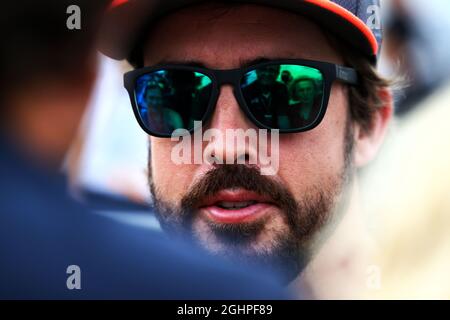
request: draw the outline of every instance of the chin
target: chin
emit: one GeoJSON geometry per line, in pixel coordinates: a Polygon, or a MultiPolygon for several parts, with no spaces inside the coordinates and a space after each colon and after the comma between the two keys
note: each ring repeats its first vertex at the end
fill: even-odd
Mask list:
{"type": "Polygon", "coordinates": [[[267,269],[280,275],[280,281],[287,284],[298,276],[304,267],[306,260],[296,240],[292,236],[288,226],[284,223],[283,219],[275,219],[269,215],[264,218],[250,223],[230,224],[219,223],[201,216],[193,220],[192,231],[194,240],[210,253],[222,257],[228,258],[246,265],[256,265],[260,268],[267,269]]]}

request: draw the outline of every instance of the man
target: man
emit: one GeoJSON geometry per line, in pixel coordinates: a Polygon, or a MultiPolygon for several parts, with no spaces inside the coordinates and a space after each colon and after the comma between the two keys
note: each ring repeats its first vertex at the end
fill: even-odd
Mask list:
{"type": "Polygon", "coordinates": [[[306,77],[301,77],[293,81],[291,89],[292,91],[291,95],[292,99],[289,103],[289,107],[288,112],[292,121],[296,121],[298,126],[301,126],[309,121],[310,117],[316,116],[315,110],[320,109],[321,102],[323,98],[322,94],[317,95],[315,90],[316,85],[314,79],[306,77]]]}
{"type": "Polygon", "coordinates": [[[141,111],[141,115],[146,115],[142,118],[149,123],[152,123],[152,125],[156,131],[174,130],[182,126],[182,120],[179,114],[171,109],[171,108],[164,105],[163,90],[158,84],[148,83],[145,89],[145,96],[146,108],[141,111]]]}
{"type": "Polygon", "coordinates": [[[263,123],[272,126],[277,126],[278,124],[279,117],[286,114],[288,103],[288,94],[287,87],[282,83],[277,81],[280,74],[280,66],[270,66],[256,71],[256,79],[242,90],[245,98],[249,103],[250,108],[255,110],[255,117],[263,123]]]}
{"type": "MultiPolygon", "coordinates": [[[[259,165],[218,164],[213,161],[205,161],[201,164],[177,165],[170,161],[175,142],[169,139],[171,132],[157,136],[148,128],[141,126],[150,136],[149,180],[155,206],[160,209],[159,219],[164,229],[178,233],[183,231],[214,253],[241,257],[285,269],[287,281],[297,280],[311,286],[312,293],[322,297],[333,296],[330,286],[344,284],[346,272],[355,272],[351,257],[356,245],[367,240],[362,217],[353,210],[358,204],[358,171],[374,158],[383,140],[392,112],[392,99],[387,83],[379,77],[374,68],[379,47],[378,1],[327,1],[323,0],[249,1],[175,1],[121,0],[113,3],[105,23],[102,39],[102,51],[114,59],[128,59],[137,70],[126,75],[126,86],[132,95],[134,79],[144,74],[173,71],[201,73],[210,78],[213,83],[209,104],[204,106],[203,126],[221,131],[275,129],[280,131],[279,151],[280,169],[274,176],[261,176],[259,165]],[[245,97],[245,83],[257,77],[255,70],[262,70],[269,66],[279,66],[302,74],[315,73],[324,81],[322,106],[317,116],[304,126],[276,127],[257,119],[257,111],[245,97]]],[[[202,144],[210,159],[225,157],[236,160],[249,159],[260,150],[254,144],[243,148],[231,148],[211,138],[202,144]]]]}
{"type": "Polygon", "coordinates": [[[72,0],[43,0],[38,2],[21,0],[9,5],[0,16],[0,28],[5,31],[1,53],[2,71],[1,75],[0,162],[0,299],[232,299],[283,298],[268,276],[253,276],[221,260],[212,259],[197,248],[169,241],[159,233],[123,225],[87,211],[67,195],[65,178],[58,172],[75,134],[92,89],[96,71],[96,36],[100,19],[108,1],[72,0]],[[82,14],[81,30],[71,30],[66,27],[67,9],[75,4],[82,14]]]}
{"type": "Polygon", "coordinates": [[[286,70],[282,72],[282,76],[281,77],[282,81],[286,86],[290,86],[291,82],[292,82],[293,78],[289,71],[286,71],[286,70]]]}

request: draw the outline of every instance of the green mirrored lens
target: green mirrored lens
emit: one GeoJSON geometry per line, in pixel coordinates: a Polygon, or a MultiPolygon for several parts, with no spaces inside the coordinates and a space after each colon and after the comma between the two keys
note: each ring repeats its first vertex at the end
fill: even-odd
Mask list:
{"type": "Polygon", "coordinates": [[[139,116],[148,130],[159,135],[171,135],[175,130],[180,129],[192,130],[195,121],[201,121],[205,115],[211,95],[212,89],[212,80],[207,76],[200,73],[187,70],[178,70],[163,70],[157,71],[140,76],[137,80],[135,94],[136,103],[138,107],[139,116]]]}
{"type": "Polygon", "coordinates": [[[283,65],[276,64],[264,66],[251,71],[246,74],[241,83],[241,89],[246,103],[253,116],[260,122],[266,126],[271,128],[283,130],[296,130],[306,128],[314,124],[318,119],[322,108],[324,95],[324,78],[322,73],[317,69],[299,65],[283,65]]]}

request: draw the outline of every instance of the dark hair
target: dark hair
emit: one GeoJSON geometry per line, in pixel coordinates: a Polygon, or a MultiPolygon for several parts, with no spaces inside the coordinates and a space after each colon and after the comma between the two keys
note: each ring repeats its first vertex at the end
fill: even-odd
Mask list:
{"type": "Polygon", "coordinates": [[[360,78],[360,82],[358,86],[349,86],[349,102],[352,120],[360,124],[363,131],[367,133],[371,131],[375,114],[379,108],[383,107],[384,103],[380,94],[380,90],[389,88],[393,82],[382,77],[377,71],[374,65],[361,57],[349,54],[344,57],[347,64],[357,70],[360,78]]]}
{"type": "Polygon", "coordinates": [[[25,83],[38,81],[43,78],[60,77],[70,78],[80,71],[85,69],[88,58],[92,56],[95,46],[95,41],[101,16],[110,0],[42,0],[38,1],[28,0],[15,0],[9,2],[7,6],[0,14],[0,27],[3,31],[2,36],[2,47],[0,55],[0,68],[2,72],[0,77],[1,91],[18,88],[17,86],[25,83]],[[81,12],[81,30],[68,30],[67,21],[71,14],[67,12],[70,5],[75,5],[79,7],[81,12]]]}
{"type": "Polygon", "coordinates": [[[322,30],[332,45],[342,57],[346,65],[354,69],[358,72],[359,80],[359,84],[355,86],[348,86],[348,95],[351,120],[359,124],[364,132],[369,133],[372,128],[374,117],[378,109],[385,104],[380,95],[380,90],[390,88],[394,81],[383,78],[378,72],[375,64],[364,56],[357,50],[352,47],[343,39],[339,39],[327,30],[322,30]]]}

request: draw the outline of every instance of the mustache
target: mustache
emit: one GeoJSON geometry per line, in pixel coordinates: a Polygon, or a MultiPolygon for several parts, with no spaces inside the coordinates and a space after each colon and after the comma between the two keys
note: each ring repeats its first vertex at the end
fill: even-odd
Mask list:
{"type": "Polygon", "coordinates": [[[253,166],[234,164],[236,165],[221,165],[212,170],[208,171],[198,182],[193,185],[182,200],[182,207],[196,207],[203,198],[212,196],[225,189],[244,189],[252,191],[260,195],[267,196],[275,202],[284,196],[288,191],[281,185],[266,176],[261,175],[259,168],[253,166]]]}
{"type": "MultiPolygon", "coordinates": [[[[257,252],[248,254],[240,252],[240,246],[253,239],[255,234],[259,233],[264,226],[264,222],[259,224],[236,226],[224,226],[211,223],[209,225],[215,236],[227,243],[229,247],[234,248],[237,256],[241,256],[247,261],[274,267],[276,272],[280,271],[289,281],[295,278],[304,267],[311,256],[310,244],[315,234],[329,221],[334,196],[337,192],[340,183],[336,182],[328,186],[317,185],[302,193],[302,199],[297,201],[292,193],[280,182],[269,176],[261,175],[260,169],[256,166],[237,164],[216,166],[195,181],[182,198],[179,206],[175,206],[161,200],[154,184],[150,181],[150,186],[154,199],[154,206],[158,215],[161,227],[169,233],[179,236],[184,240],[191,241],[195,239],[192,227],[196,211],[202,203],[206,197],[211,197],[225,189],[235,189],[239,188],[251,191],[268,199],[279,208],[289,229],[274,241],[277,249],[271,253],[257,252]]],[[[191,242],[196,245],[195,241],[191,242]]]]}
{"type": "Polygon", "coordinates": [[[297,223],[297,218],[290,213],[298,212],[298,205],[294,197],[289,190],[280,183],[272,178],[261,174],[260,169],[256,166],[252,166],[240,164],[234,164],[232,165],[221,165],[209,171],[197,182],[193,185],[181,201],[181,207],[193,210],[197,207],[204,198],[213,196],[222,190],[231,189],[243,189],[255,192],[259,195],[267,197],[284,212],[287,213],[288,222],[294,227],[297,223]]]}

